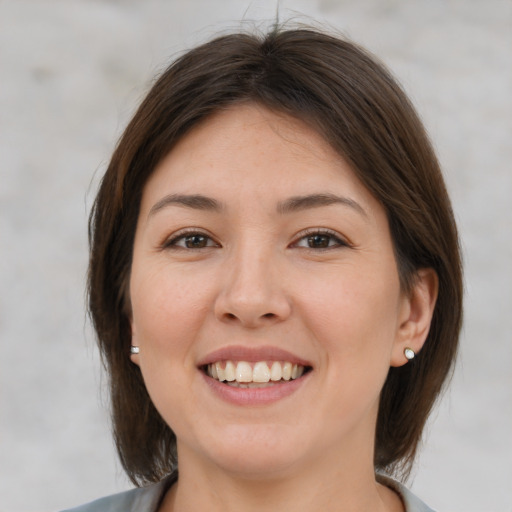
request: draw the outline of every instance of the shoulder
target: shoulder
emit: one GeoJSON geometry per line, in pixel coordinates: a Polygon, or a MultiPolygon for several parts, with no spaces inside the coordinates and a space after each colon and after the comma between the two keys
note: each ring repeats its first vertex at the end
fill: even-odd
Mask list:
{"type": "Polygon", "coordinates": [[[379,474],[377,476],[377,480],[384,485],[392,489],[400,495],[404,504],[406,512],[435,512],[423,502],[402,484],[385,475],[379,474]]]}
{"type": "Polygon", "coordinates": [[[61,512],[156,512],[165,493],[176,479],[169,477],[160,482],[144,487],[134,489],[109,496],[101,498],[91,502],[72,509],[68,509],[61,512]]]}

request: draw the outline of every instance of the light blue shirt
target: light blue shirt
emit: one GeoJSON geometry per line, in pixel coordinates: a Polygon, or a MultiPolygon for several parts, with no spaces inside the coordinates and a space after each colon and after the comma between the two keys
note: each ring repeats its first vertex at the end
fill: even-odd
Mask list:
{"type": "MultiPolygon", "coordinates": [[[[139,488],[102,498],[76,508],[71,509],[61,512],[157,512],[160,505],[166,492],[176,479],[176,475],[172,475],[158,483],[145,487],[139,488]]],[[[406,512],[435,512],[425,504],[403,485],[388,477],[381,475],[377,476],[378,481],[392,489],[398,493],[403,501],[406,512]]]]}

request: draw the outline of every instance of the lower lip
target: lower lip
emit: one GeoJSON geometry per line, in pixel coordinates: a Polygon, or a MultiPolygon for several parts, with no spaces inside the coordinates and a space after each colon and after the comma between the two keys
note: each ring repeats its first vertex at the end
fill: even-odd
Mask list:
{"type": "Polygon", "coordinates": [[[289,396],[301,387],[306,380],[308,379],[310,372],[297,379],[278,383],[262,388],[241,388],[233,387],[216,380],[201,372],[207,384],[213,392],[223,400],[237,405],[246,406],[271,404],[289,396]]]}

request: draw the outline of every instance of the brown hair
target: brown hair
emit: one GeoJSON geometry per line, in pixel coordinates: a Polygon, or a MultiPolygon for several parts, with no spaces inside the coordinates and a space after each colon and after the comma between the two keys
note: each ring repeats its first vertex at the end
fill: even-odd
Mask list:
{"type": "Polygon", "coordinates": [[[101,183],[90,218],[90,261],[88,285],[90,311],[110,381],[114,437],[123,466],[134,483],[140,484],[158,480],[177,466],[175,435],[155,409],[146,391],[139,368],[130,361],[129,350],[131,339],[127,292],[135,230],[143,187],[158,163],[190,128],[218,110],[240,102],[253,102],[310,123],[349,162],[360,179],[385,208],[389,221],[402,288],[408,291],[419,268],[434,268],[439,278],[439,293],[429,335],[422,351],[412,363],[390,370],[382,391],[376,431],[375,469],[409,473],[425,422],[453,364],[456,353],[462,314],[462,274],[457,232],[449,200],[437,160],[421,122],[405,94],[386,69],[364,50],[351,42],[307,28],[288,30],[277,28],[265,35],[236,34],[221,36],[184,54],[159,77],[122,135],[101,183]]]}

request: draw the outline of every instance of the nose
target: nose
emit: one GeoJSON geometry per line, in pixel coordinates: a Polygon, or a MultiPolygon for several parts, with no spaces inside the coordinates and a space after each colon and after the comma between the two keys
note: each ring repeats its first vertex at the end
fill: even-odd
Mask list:
{"type": "Polygon", "coordinates": [[[228,259],[221,279],[222,284],[215,302],[215,315],[220,321],[240,325],[247,328],[256,328],[280,322],[288,318],[291,312],[291,304],[284,288],[284,279],[283,272],[279,270],[269,251],[258,251],[253,248],[238,251],[234,257],[228,259]]]}

